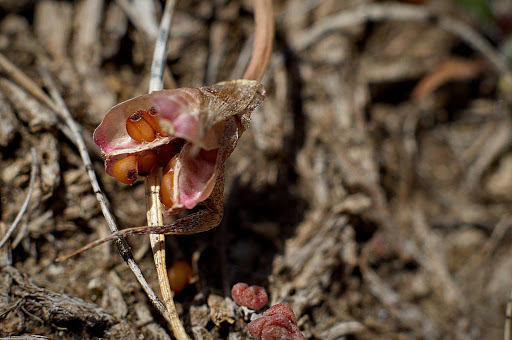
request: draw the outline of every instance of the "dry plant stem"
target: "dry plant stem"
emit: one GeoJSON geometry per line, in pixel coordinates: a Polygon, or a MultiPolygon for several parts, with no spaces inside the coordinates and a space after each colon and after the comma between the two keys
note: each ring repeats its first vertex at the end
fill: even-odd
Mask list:
{"type": "Polygon", "coordinates": [[[438,15],[427,8],[422,6],[401,4],[394,4],[387,3],[383,4],[376,4],[362,5],[355,8],[343,11],[316,23],[306,32],[301,36],[301,40],[296,43],[297,49],[302,50],[306,49],[317,41],[323,36],[328,33],[341,28],[348,27],[370,21],[392,20],[401,21],[434,21],[438,26],[460,38],[473,48],[481,53],[493,66],[496,70],[504,75],[509,74],[509,69],[505,57],[501,54],[478,33],[474,29],[462,22],[452,17],[438,15]]]}
{"type": "Polygon", "coordinates": [[[0,242],[0,248],[2,248],[14,231],[21,220],[26,211],[34,190],[35,183],[37,176],[37,153],[35,148],[31,148],[31,153],[32,161],[30,178],[27,195],[21,208],[15,219],[10,227],[7,231],[3,238],[0,242]]]}
{"type": "MultiPolygon", "coordinates": [[[[89,155],[84,141],[81,135],[81,128],[74,120],[66,106],[46,68],[41,66],[40,72],[51,94],[53,101],[49,98],[45,102],[49,101],[55,109],[56,113],[65,121],[66,125],[70,130],[73,136],[72,141],[78,149],[88,175],[96,197],[100,205],[103,214],[112,233],[118,232],[118,229],[115,220],[109,209],[107,200],[100,187],[89,155]]],[[[130,248],[125,239],[118,239],[115,243],[123,259],[127,263],[134,274],[150,300],[169,323],[171,318],[165,307],[151,288],[145,279],[131,252],[130,248]]],[[[59,262],[59,258],[55,260],[59,262]]]]}
{"type": "MultiPolygon", "coordinates": [[[[170,317],[170,325],[174,335],[179,340],[184,340],[189,339],[181,322],[177,313],[174,302],[167,272],[165,249],[165,235],[161,234],[154,234],[149,236],[160,287],[164,302],[170,317]]],[[[149,93],[163,89],[163,72],[167,46],[175,0],[168,0],[165,6],[154,50],[150,76],[149,93]]],[[[160,200],[160,187],[161,169],[160,171],[151,173],[145,181],[146,201],[147,218],[148,226],[155,226],[164,225],[162,207],[160,200]]]]}
{"type": "MultiPolygon", "coordinates": [[[[169,322],[172,330],[178,340],[189,339],[180,320],[175,307],[167,272],[165,249],[165,235],[161,234],[154,234],[149,236],[154,258],[155,265],[157,272],[159,284],[165,305],[170,316],[169,322]]],[[[148,226],[156,226],[164,224],[161,203],[159,199],[160,193],[160,186],[161,170],[156,173],[152,173],[145,181],[146,195],[147,216],[148,226]]]]}
{"type": "MultiPolygon", "coordinates": [[[[189,339],[181,322],[177,313],[174,303],[167,272],[165,250],[165,235],[161,234],[154,234],[149,236],[160,287],[164,302],[170,317],[169,323],[173,332],[177,339],[189,339]]],[[[147,216],[148,226],[163,225],[162,207],[159,199],[161,170],[156,173],[151,174],[145,181],[146,193],[147,216]]]]}
{"type": "Polygon", "coordinates": [[[254,45],[251,59],[243,76],[243,79],[248,79],[261,81],[266,70],[269,62],[272,50],[272,46],[274,37],[274,25],[272,4],[271,0],[254,0],[255,32],[254,45]]]}
{"type": "Polygon", "coordinates": [[[169,36],[170,29],[175,2],[174,0],[168,0],[166,3],[160,25],[159,32],[155,45],[152,62],[151,69],[149,89],[149,92],[161,90],[163,87],[163,73],[166,54],[167,43],[169,36]]]}

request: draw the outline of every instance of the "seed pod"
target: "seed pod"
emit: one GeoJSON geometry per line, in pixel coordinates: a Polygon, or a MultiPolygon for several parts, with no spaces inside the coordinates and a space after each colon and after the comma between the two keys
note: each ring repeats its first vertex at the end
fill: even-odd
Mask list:
{"type": "MultiPolygon", "coordinates": [[[[168,216],[184,209],[191,209],[211,195],[220,171],[224,171],[219,165],[218,152],[220,140],[224,134],[227,121],[236,122],[237,128],[230,132],[233,137],[229,150],[222,157],[227,158],[234,148],[239,137],[248,126],[251,112],[265,99],[265,91],[262,85],[253,80],[234,80],[197,88],[185,88],[157,91],[128,100],[115,106],[108,112],[94,133],[94,142],[101,147],[105,157],[105,167],[108,174],[121,179],[126,183],[134,183],[133,173],[120,175],[119,164],[114,175],[113,166],[127,155],[137,154],[149,150],[154,150],[157,156],[156,167],[165,166],[174,156],[178,158],[173,170],[175,174],[166,176],[163,181],[166,187],[163,191],[162,197],[165,207],[164,213],[168,216]]],[[[151,172],[152,161],[141,155],[137,175],[143,175],[151,172]]]]}

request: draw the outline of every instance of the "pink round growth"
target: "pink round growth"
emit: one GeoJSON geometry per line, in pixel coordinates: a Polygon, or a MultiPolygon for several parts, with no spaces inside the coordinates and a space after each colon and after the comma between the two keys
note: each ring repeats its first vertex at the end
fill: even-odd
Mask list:
{"type": "Polygon", "coordinates": [[[268,296],[264,288],[259,286],[250,286],[245,283],[238,283],[233,286],[231,291],[233,300],[240,306],[245,306],[249,308],[254,310],[258,310],[262,308],[267,304],[268,300],[268,296]]]}
{"type": "Polygon", "coordinates": [[[264,312],[262,317],[254,320],[248,324],[248,328],[251,335],[255,340],[304,340],[305,338],[296,325],[296,317],[293,311],[287,303],[280,303],[270,308],[265,312],[264,312]]]}

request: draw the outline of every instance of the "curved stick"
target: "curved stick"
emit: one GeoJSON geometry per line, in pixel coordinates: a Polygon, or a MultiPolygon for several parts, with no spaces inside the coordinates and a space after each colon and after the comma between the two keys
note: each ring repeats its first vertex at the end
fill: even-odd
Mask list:
{"type": "Polygon", "coordinates": [[[245,79],[261,81],[266,70],[269,62],[272,50],[272,46],[274,37],[274,25],[272,5],[271,0],[255,0],[254,3],[255,29],[255,35],[252,55],[249,63],[243,77],[245,79]]]}

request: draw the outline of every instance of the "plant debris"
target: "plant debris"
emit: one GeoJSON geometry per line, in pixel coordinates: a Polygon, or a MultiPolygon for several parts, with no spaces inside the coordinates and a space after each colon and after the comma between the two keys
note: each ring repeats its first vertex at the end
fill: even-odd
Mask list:
{"type": "MultiPolygon", "coordinates": [[[[224,219],[218,228],[198,235],[167,236],[167,262],[186,261],[191,264],[195,279],[174,299],[188,335],[198,339],[249,339],[247,324],[259,316],[253,311],[236,305],[230,298],[230,287],[238,282],[261,286],[268,292],[269,306],[287,302],[297,317],[297,327],[306,339],[334,339],[349,336],[353,339],[397,338],[438,339],[502,339],[507,304],[512,288],[512,214],[512,123],[510,115],[512,86],[508,62],[499,52],[509,38],[500,21],[482,23],[449,0],[407,1],[327,0],[321,1],[275,0],[276,38],[269,68],[262,81],[268,98],[252,115],[252,122],[226,164],[224,219]]],[[[12,236],[0,252],[0,337],[87,339],[99,338],[156,339],[172,338],[169,329],[111,243],[103,245],[58,264],[55,258],[110,234],[86,172],[94,169],[120,228],[146,225],[144,184],[124,185],[105,173],[100,151],[91,139],[94,130],[112,105],[147,93],[155,35],[164,4],[160,1],[1,1],[0,5],[0,53],[41,88],[42,97],[57,91],[79,127],[93,165],[85,169],[67,120],[4,70],[0,75],[0,240],[18,215],[28,194],[32,169],[31,148],[36,149],[38,170],[31,198],[12,236]],[[55,80],[50,87],[43,69],[55,80]]],[[[253,22],[251,1],[193,1],[176,1],[164,75],[165,88],[207,86],[225,80],[240,79],[250,57],[253,22]]],[[[159,286],[147,237],[127,238],[143,273],[153,290],[159,286]]]]}

